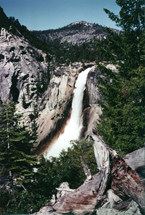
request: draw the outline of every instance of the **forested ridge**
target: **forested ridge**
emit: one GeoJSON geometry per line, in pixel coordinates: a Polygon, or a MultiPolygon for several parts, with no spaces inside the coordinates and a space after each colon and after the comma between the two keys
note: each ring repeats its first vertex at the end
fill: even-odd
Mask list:
{"type": "MultiPolygon", "coordinates": [[[[55,61],[58,65],[61,64],[65,64],[69,65],[70,63],[77,62],[87,62],[94,61],[100,57],[99,53],[97,53],[95,49],[95,45],[94,41],[86,42],[79,46],[77,44],[73,45],[68,43],[68,42],[61,43],[60,39],[59,38],[54,40],[55,41],[49,41],[49,43],[41,40],[36,37],[37,33],[36,32],[36,36],[34,36],[33,32],[29,31],[26,26],[20,24],[19,20],[14,18],[15,17],[10,17],[8,18],[4,13],[2,8],[0,8],[0,14],[1,18],[0,25],[1,29],[3,27],[10,30],[12,33],[17,34],[19,32],[28,40],[30,44],[35,46],[37,48],[47,53],[48,62],[49,61],[55,60],[55,61]]],[[[43,58],[39,59],[43,61],[43,58]]],[[[60,29],[56,30],[59,31],[59,30],[60,29]]]]}
{"type": "MultiPolygon", "coordinates": [[[[128,0],[128,1],[116,0],[121,9],[119,15],[116,15],[105,8],[105,12],[122,30],[120,35],[108,28],[106,29],[108,36],[104,39],[95,43],[85,44],[81,46],[71,46],[66,43],[62,45],[59,41],[55,41],[48,45],[32,36],[25,26],[21,26],[17,19],[4,17],[2,9],[0,9],[0,16],[3,15],[3,22],[0,22],[0,28],[4,27],[8,29],[12,25],[11,31],[15,34],[17,29],[28,39],[30,43],[48,53],[49,60],[55,57],[58,64],[64,63],[68,64],[76,61],[89,62],[95,60],[97,65],[100,70],[102,75],[99,79],[99,90],[103,96],[103,102],[99,104],[102,106],[102,113],[99,124],[96,127],[97,132],[111,148],[115,149],[119,154],[124,156],[127,153],[131,152],[144,146],[145,138],[145,49],[145,33],[144,28],[145,4],[143,0],[128,0]],[[108,62],[116,66],[118,73],[106,68],[108,62]]],[[[61,182],[65,181],[69,182],[71,189],[76,188],[82,184],[85,179],[80,160],[80,156],[84,157],[93,175],[97,172],[93,149],[93,143],[85,139],[72,142],[72,147],[67,150],[62,152],[59,158],[52,158],[46,161],[43,157],[39,157],[39,163],[37,157],[32,154],[32,150],[35,146],[37,138],[37,124],[29,130],[22,122],[23,116],[15,113],[15,103],[8,101],[5,103],[1,104],[0,115],[0,193],[1,197],[0,210],[0,214],[13,214],[32,213],[39,210],[43,206],[50,201],[52,194],[56,193],[55,188],[59,186],[61,182]]]]}

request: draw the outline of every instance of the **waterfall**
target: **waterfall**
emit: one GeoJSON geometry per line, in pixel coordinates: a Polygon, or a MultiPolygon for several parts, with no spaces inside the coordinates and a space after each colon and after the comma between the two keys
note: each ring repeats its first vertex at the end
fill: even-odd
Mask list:
{"type": "Polygon", "coordinates": [[[59,136],[58,138],[49,148],[44,155],[44,156],[47,160],[50,156],[58,157],[60,153],[63,149],[66,149],[71,146],[70,141],[73,140],[78,140],[79,138],[80,132],[83,125],[82,124],[82,119],[81,119],[83,104],[83,97],[86,83],[87,77],[88,74],[91,69],[92,68],[87,68],[87,69],[81,72],[78,77],[75,84],[74,94],[72,104],[72,110],[70,119],[64,130],[64,133],[59,136]]]}

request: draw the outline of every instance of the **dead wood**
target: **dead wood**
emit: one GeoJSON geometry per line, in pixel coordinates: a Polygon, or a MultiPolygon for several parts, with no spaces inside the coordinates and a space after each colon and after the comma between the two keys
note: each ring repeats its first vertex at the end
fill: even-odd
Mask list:
{"type": "MultiPolygon", "coordinates": [[[[59,199],[58,200],[53,207],[57,212],[68,213],[72,212],[78,214],[84,214],[91,211],[92,214],[95,209],[101,207],[106,201],[110,202],[111,207],[117,207],[117,204],[122,205],[118,207],[123,208],[123,201],[127,201],[128,199],[133,200],[138,204],[142,212],[145,213],[144,202],[144,186],[141,181],[139,176],[124,160],[121,156],[120,156],[113,150],[107,146],[100,136],[93,134],[92,138],[94,142],[94,151],[98,169],[99,173],[92,177],[92,179],[85,183],[77,189],[72,192],[67,194],[59,199]]],[[[82,157],[82,163],[85,171],[89,174],[87,165],[82,157]]]]}
{"type": "Polygon", "coordinates": [[[84,156],[80,156],[83,168],[84,172],[86,176],[86,182],[90,180],[91,180],[92,176],[89,168],[88,167],[88,166],[83,157],[84,156]]]}
{"type": "Polygon", "coordinates": [[[126,196],[127,196],[132,199],[140,206],[141,210],[141,211],[145,212],[145,188],[138,174],[132,169],[127,164],[122,157],[118,156],[118,158],[114,158],[112,159],[111,176],[111,187],[117,195],[123,198],[126,196]]]}
{"type": "MultiPolygon", "coordinates": [[[[80,214],[84,214],[93,210],[93,206],[95,205],[97,197],[97,191],[100,185],[100,173],[94,175],[91,180],[86,183],[86,182],[77,189],[74,191],[65,195],[59,199],[58,200],[53,207],[57,212],[64,213],[69,213],[71,212],[80,214]]],[[[105,203],[103,201],[105,200],[102,200],[101,204],[105,203]]]]}

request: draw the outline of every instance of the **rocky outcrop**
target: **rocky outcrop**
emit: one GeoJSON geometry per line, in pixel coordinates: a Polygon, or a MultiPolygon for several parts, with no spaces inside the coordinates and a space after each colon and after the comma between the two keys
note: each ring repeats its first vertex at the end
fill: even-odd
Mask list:
{"type": "MultiPolygon", "coordinates": [[[[99,83],[99,79],[98,79],[101,74],[97,67],[95,65],[91,70],[88,75],[85,92],[84,99],[83,104],[84,102],[83,112],[82,117],[83,115],[83,122],[82,137],[89,137],[92,135],[93,131],[95,131],[99,122],[100,115],[102,114],[101,106],[100,105],[100,101],[103,102],[103,98],[101,94],[98,89],[99,83]]],[[[107,68],[115,72],[117,72],[117,70],[115,66],[111,64],[107,64],[107,68]]]]}
{"type": "Polygon", "coordinates": [[[102,100],[102,97],[98,90],[97,85],[99,84],[98,79],[100,72],[95,65],[91,70],[88,75],[86,86],[86,88],[84,98],[83,117],[83,124],[82,137],[88,137],[92,135],[93,130],[96,130],[96,126],[98,122],[100,114],[102,113],[101,108],[98,102],[102,100]]]}
{"type": "Polygon", "coordinates": [[[33,107],[36,102],[37,93],[36,92],[36,86],[38,75],[39,74],[41,78],[42,73],[47,72],[47,63],[45,59],[45,54],[41,51],[30,45],[17,30],[17,36],[9,32],[3,27],[0,34],[0,72],[0,100],[4,101],[8,100],[12,100],[18,103],[17,108],[19,111],[24,113],[25,117],[25,122],[30,120],[28,115],[33,111],[33,107]],[[39,56],[43,56],[43,61],[39,61],[39,56]],[[24,97],[25,95],[25,103],[27,107],[23,107],[24,97]]]}
{"type": "Polygon", "coordinates": [[[119,211],[115,209],[111,208],[110,203],[108,206],[108,203],[105,204],[101,207],[103,208],[101,208],[96,211],[96,215],[141,215],[141,213],[139,207],[137,203],[133,201],[132,200],[128,207],[128,210],[126,211],[119,211]]]}
{"type": "Polygon", "coordinates": [[[136,171],[140,176],[143,183],[145,184],[145,148],[142,148],[126,155],[124,158],[124,159],[128,165],[132,167],[132,169],[136,171]]]}

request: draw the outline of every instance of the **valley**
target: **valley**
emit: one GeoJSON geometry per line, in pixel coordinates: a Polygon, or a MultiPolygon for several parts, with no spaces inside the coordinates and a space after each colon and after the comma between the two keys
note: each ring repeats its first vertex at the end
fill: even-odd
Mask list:
{"type": "Polygon", "coordinates": [[[105,8],[105,13],[122,28],[122,31],[104,27],[98,24],[81,21],[77,21],[58,29],[50,29],[43,31],[34,31],[30,30],[13,17],[8,17],[0,6],[0,191],[1,197],[0,214],[47,214],[51,215],[60,214],[116,214],[128,214],[140,215],[145,213],[144,202],[145,177],[144,172],[144,133],[145,123],[144,119],[145,111],[145,93],[144,35],[143,10],[142,1],[125,4],[121,3],[120,19],[105,8]],[[134,11],[127,14],[131,19],[126,19],[126,11],[134,11]],[[131,10],[126,10],[126,7],[134,8],[131,10]]]}

